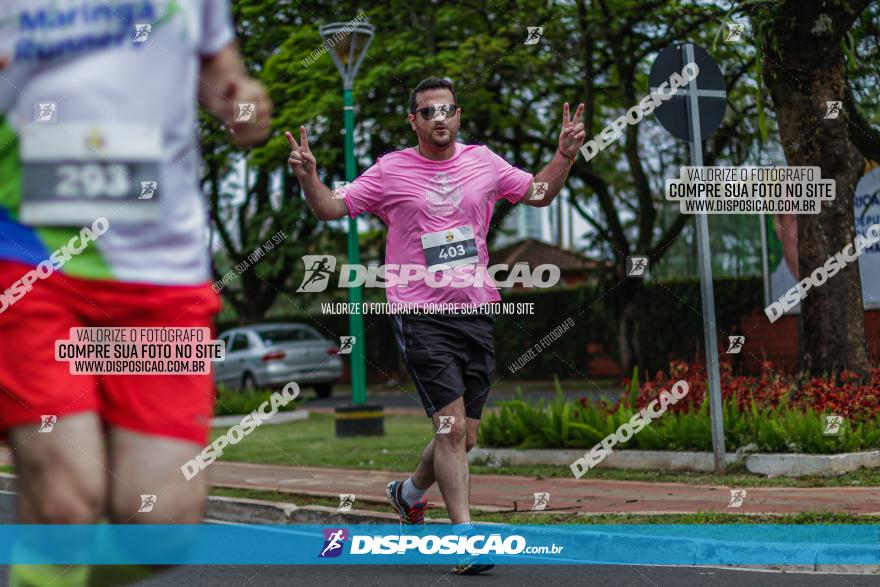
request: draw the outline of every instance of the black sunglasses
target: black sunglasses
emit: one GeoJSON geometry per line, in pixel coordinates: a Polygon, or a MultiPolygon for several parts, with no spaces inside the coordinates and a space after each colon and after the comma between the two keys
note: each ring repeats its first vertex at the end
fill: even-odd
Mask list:
{"type": "Polygon", "coordinates": [[[421,108],[416,110],[415,113],[420,114],[424,120],[433,120],[438,113],[442,113],[442,117],[439,117],[439,121],[455,115],[459,107],[457,104],[439,104],[421,108]]]}

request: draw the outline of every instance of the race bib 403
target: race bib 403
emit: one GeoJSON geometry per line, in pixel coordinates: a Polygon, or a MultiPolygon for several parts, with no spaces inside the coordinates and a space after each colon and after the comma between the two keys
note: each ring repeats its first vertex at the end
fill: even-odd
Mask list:
{"type": "Polygon", "coordinates": [[[427,268],[431,271],[440,270],[467,264],[476,264],[478,260],[478,252],[472,225],[447,229],[439,232],[426,234],[421,236],[422,246],[425,255],[427,268]]]}

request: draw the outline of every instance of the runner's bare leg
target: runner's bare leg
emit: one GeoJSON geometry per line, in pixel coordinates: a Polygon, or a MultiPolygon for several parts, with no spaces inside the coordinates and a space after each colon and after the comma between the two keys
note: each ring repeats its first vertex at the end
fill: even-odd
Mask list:
{"type": "Polygon", "coordinates": [[[466,446],[466,422],[463,398],[459,398],[433,414],[435,434],[433,442],[434,472],[447,509],[453,524],[460,524],[470,522],[469,505],[469,473],[466,446]],[[439,427],[441,416],[453,416],[455,419],[448,433],[436,433],[439,427]]]}
{"type": "Polygon", "coordinates": [[[19,523],[68,524],[92,524],[98,522],[103,514],[107,491],[105,480],[106,460],[101,424],[97,414],[88,412],[58,418],[50,432],[38,432],[41,424],[18,426],[10,430],[10,444],[13,449],[14,464],[17,477],[17,511],[19,523]]]}
{"type": "MultiPolygon", "coordinates": [[[[413,483],[420,489],[428,490],[436,481],[436,476],[434,470],[434,439],[432,438],[423,451],[420,461],[415,471],[412,476],[413,483]]],[[[476,444],[480,422],[478,419],[466,418],[466,451],[469,452],[476,444]]]]}
{"type": "MultiPolygon", "coordinates": [[[[16,426],[9,431],[16,475],[17,503],[17,519],[20,524],[93,524],[99,521],[104,510],[107,490],[105,480],[106,461],[100,421],[96,413],[79,413],[57,419],[50,431],[39,432],[42,424],[16,426]]],[[[63,585],[86,585],[90,567],[82,565],[11,565],[10,569],[9,584],[18,587],[33,587],[50,584],[63,585]]],[[[27,551],[27,545],[17,546],[27,551]]]]}
{"type": "Polygon", "coordinates": [[[122,428],[112,428],[110,434],[110,516],[115,523],[194,524],[202,522],[207,486],[207,475],[203,472],[187,482],[179,468],[203,448],[193,442],[145,434],[122,428]],[[142,503],[141,495],[157,495],[156,503],[149,513],[138,513],[142,503]]]}
{"type": "MultiPolygon", "coordinates": [[[[187,482],[179,468],[203,447],[191,442],[144,434],[121,428],[111,428],[109,441],[110,449],[110,472],[109,476],[110,498],[109,514],[113,524],[196,524],[202,522],[207,484],[205,471],[187,482]],[[138,512],[143,502],[141,495],[156,495],[156,500],[150,512],[138,512]]],[[[173,567],[166,565],[97,565],[92,567],[89,587],[107,587],[135,583],[173,567]]]]}

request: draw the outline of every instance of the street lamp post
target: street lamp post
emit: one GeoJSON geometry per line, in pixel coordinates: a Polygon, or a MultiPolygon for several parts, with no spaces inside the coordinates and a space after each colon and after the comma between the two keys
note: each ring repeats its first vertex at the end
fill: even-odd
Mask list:
{"type": "MultiPolygon", "coordinates": [[[[374,35],[374,27],[366,22],[351,21],[330,23],[320,27],[320,33],[343,80],[345,141],[345,181],[353,181],[357,175],[354,151],[354,104],[352,88],[355,77],[374,35]]],[[[382,421],[380,416],[377,424],[371,422],[370,413],[375,415],[375,411],[364,412],[366,399],[364,337],[363,317],[359,312],[354,311],[349,314],[350,335],[356,337],[350,357],[350,365],[352,388],[352,407],[344,411],[337,409],[337,435],[346,435],[350,433],[382,434],[382,421]],[[345,424],[343,434],[339,434],[341,421],[345,424]]],[[[349,263],[355,265],[360,263],[357,218],[348,218],[347,248],[349,263]]],[[[349,287],[349,300],[352,308],[360,307],[362,300],[362,288],[358,287],[349,287]]]]}

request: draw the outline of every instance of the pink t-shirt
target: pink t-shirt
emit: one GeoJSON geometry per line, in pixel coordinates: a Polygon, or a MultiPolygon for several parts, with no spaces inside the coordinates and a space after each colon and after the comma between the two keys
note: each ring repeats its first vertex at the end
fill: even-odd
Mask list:
{"type": "Polygon", "coordinates": [[[386,291],[388,302],[404,304],[449,303],[475,305],[499,301],[500,297],[490,278],[476,279],[465,287],[456,287],[477,273],[484,274],[489,260],[486,239],[495,202],[503,198],[515,204],[525,196],[533,179],[532,174],[512,166],[485,146],[456,143],[454,156],[445,161],[433,161],[422,156],[412,147],[382,157],[347,187],[343,198],[353,218],[367,211],[379,217],[388,227],[385,266],[417,265],[426,270],[432,283],[440,284],[452,277],[452,283],[435,287],[429,285],[424,278],[410,279],[406,285],[389,286],[386,291]],[[441,269],[430,269],[450,260],[458,253],[457,261],[463,264],[441,269]]]}

